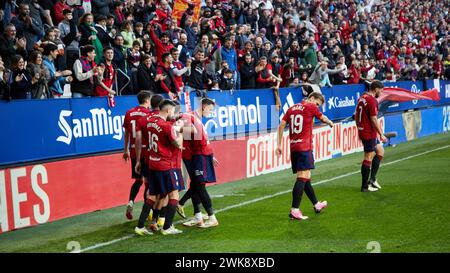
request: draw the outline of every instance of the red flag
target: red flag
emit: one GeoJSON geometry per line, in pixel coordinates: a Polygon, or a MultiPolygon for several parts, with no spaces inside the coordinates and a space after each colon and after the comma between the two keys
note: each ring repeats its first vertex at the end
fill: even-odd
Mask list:
{"type": "Polygon", "coordinates": [[[435,88],[417,93],[412,92],[406,89],[394,87],[384,87],[383,91],[378,100],[379,104],[384,101],[403,102],[414,100],[427,100],[440,101],[440,96],[438,90],[435,88]]]}

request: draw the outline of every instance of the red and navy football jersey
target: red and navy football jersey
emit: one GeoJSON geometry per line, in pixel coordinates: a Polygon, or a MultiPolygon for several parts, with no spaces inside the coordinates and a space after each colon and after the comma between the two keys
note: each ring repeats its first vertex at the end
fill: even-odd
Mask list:
{"type": "Polygon", "coordinates": [[[371,121],[371,116],[377,116],[378,112],[378,103],[374,96],[367,93],[364,93],[358,100],[355,113],[355,118],[358,131],[360,139],[367,140],[377,138],[377,132],[374,126],[371,121]]]}
{"type": "Polygon", "coordinates": [[[207,133],[201,118],[195,111],[192,118],[191,119],[192,123],[196,130],[196,132],[193,136],[192,142],[191,143],[191,147],[192,155],[209,155],[213,154],[213,151],[209,141],[207,133]]]}
{"type": "MultiPolygon", "coordinates": [[[[145,129],[148,122],[150,118],[151,117],[158,114],[160,110],[151,110],[148,114],[148,115],[139,119],[136,126],[136,132],[141,131],[143,131],[143,127],[145,129]]],[[[149,142],[147,134],[142,134],[142,144],[141,159],[142,157],[145,161],[147,165],[148,163],[148,147],[149,142]]]]}
{"type": "MultiPolygon", "coordinates": [[[[172,146],[172,167],[176,169],[181,169],[182,165],[181,166],[182,159],[182,155],[184,151],[173,145],[172,146]]],[[[182,121],[181,120],[177,121],[173,120],[168,122],[172,124],[172,126],[180,126],[182,125],[182,121]]]]}
{"type": "Polygon", "coordinates": [[[295,152],[312,151],[312,133],[313,127],[314,117],[320,119],[323,115],[315,104],[306,101],[302,101],[301,103],[296,104],[289,108],[285,115],[283,116],[283,120],[289,125],[289,129],[290,145],[291,152],[295,152]]]}
{"type": "Polygon", "coordinates": [[[149,118],[145,128],[141,128],[143,134],[147,135],[149,141],[148,150],[148,161],[149,169],[159,171],[165,171],[169,170],[173,168],[173,155],[174,157],[173,149],[176,148],[173,143],[176,139],[176,135],[175,130],[172,124],[164,119],[158,115],[154,115],[149,118]]]}
{"type": "MultiPolygon", "coordinates": [[[[191,148],[192,142],[193,137],[192,134],[183,133],[183,145],[182,158],[186,160],[191,160],[192,156],[192,152],[191,148]]],[[[183,113],[181,117],[182,122],[183,120],[184,127],[189,127],[193,125],[193,121],[195,117],[193,113],[183,113]]]]}
{"type": "Polygon", "coordinates": [[[123,127],[127,129],[128,131],[128,135],[124,137],[131,139],[130,140],[130,155],[133,159],[134,158],[136,157],[135,148],[136,132],[138,120],[142,118],[142,117],[146,117],[150,112],[151,111],[147,108],[141,106],[137,106],[127,111],[124,120],[123,127]]]}

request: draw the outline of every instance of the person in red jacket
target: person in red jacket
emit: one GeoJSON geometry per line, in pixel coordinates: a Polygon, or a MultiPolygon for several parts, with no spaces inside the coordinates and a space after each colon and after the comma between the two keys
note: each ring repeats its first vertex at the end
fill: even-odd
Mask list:
{"type": "Polygon", "coordinates": [[[358,84],[360,80],[361,76],[360,66],[358,60],[353,60],[351,65],[349,69],[348,68],[349,74],[349,78],[347,83],[350,84],[358,84]]]}
{"type": "Polygon", "coordinates": [[[255,66],[255,69],[258,74],[258,76],[256,80],[257,84],[257,88],[268,88],[272,87],[275,81],[273,77],[271,64],[268,64],[267,59],[264,55],[259,59],[259,63],[255,66]]]}
{"type": "Polygon", "coordinates": [[[157,20],[158,24],[161,26],[162,30],[163,31],[164,31],[168,30],[168,26],[167,22],[170,21],[171,21],[171,11],[166,0],[161,0],[159,6],[156,10],[157,20]]]}
{"type": "Polygon", "coordinates": [[[53,5],[54,21],[55,19],[54,24],[57,25],[63,20],[64,20],[64,17],[63,12],[65,9],[72,10],[70,6],[66,3],[66,0],[58,0],[54,6],[53,5]]]}
{"type": "MultiPolygon", "coordinates": [[[[165,53],[170,53],[170,51],[174,46],[170,41],[169,35],[167,32],[163,32],[160,36],[160,40],[157,36],[153,27],[151,28],[150,29],[150,37],[153,41],[155,45],[156,50],[156,54],[158,63],[161,63],[162,59],[162,55],[165,53]]],[[[157,24],[154,22],[152,22],[153,26],[157,24]]]]}

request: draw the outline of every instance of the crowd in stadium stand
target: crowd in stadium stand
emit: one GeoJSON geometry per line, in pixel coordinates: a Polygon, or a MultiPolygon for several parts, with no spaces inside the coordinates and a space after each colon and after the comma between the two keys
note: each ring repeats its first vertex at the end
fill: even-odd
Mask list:
{"type": "Polygon", "coordinates": [[[28,99],[57,98],[63,96],[65,85],[71,85],[72,97],[111,96],[122,94],[135,94],[141,90],[149,90],[155,93],[166,93],[175,100],[183,89],[204,97],[211,90],[226,90],[287,87],[307,83],[327,86],[362,83],[373,80],[392,81],[438,79],[450,79],[450,58],[449,49],[450,27],[449,0],[418,1],[410,0],[219,0],[142,0],[0,0],[0,80],[0,97],[4,99],[28,99]],[[172,16],[175,3],[179,1],[188,5],[179,19],[172,16]],[[195,9],[199,2],[201,7],[198,16],[195,9]]]}

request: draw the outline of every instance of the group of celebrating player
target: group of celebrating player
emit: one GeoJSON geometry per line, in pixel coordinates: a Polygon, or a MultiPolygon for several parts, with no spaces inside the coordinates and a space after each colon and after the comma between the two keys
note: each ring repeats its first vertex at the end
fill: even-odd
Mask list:
{"type": "Polygon", "coordinates": [[[141,186],[145,182],[144,203],[135,232],[139,235],[151,235],[159,229],[163,235],[182,233],[182,231],[174,227],[173,220],[176,212],[186,219],[183,206],[187,199],[191,199],[194,207],[195,217],[183,224],[187,226],[197,226],[203,228],[215,227],[219,224],[213,211],[211,199],[205,187],[205,183],[212,183],[216,181],[214,168],[218,163],[213,154],[207,135],[202,123],[202,117],[209,116],[215,105],[213,100],[206,98],[202,99],[199,108],[189,113],[180,113],[180,106],[178,102],[166,99],[159,95],[153,95],[149,92],[143,91],[137,95],[140,105],[126,112],[124,123],[125,133],[125,141],[123,158],[127,160],[131,157],[132,176],[135,180],[131,188],[126,215],[128,219],[132,219],[133,204],[141,186]],[[186,168],[190,181],[189,189],[180,201],[179,197],[179,191],[184,190],[185,186],[182,171],[182,160],[186,168]],[[201,212],[200,205],[209,213],[206,222],[201,212]],[[151,218],[150,231],[145,227],[145,223],[148,218],[151,218]]]}
{"type": "MultiPolygon", "coordinates": [[[[145,184],[144,203],[135,232],[139,235],[151,235],[159,229],[163,235],[182,233],[174,227],[173,220],[176,212],[186,219],[183,207],[187,200],[191,199],[194,209],[194,217],[182,224],[186,226],[197,226],[201,228],[215,227],[219,224],[214,213],[211,200],[205,185],[216,181],[214,168],[219,163],[214,157],[201,117],[209,117],[215,106],[215,102],[208,98],[203,98],[197,110],[187,113],[180,113],[180,103],[143,91],[137,95],[140,105],[127,111],[124,122],[125,140],[123,159],[131,159],[132,177],[136,181],[132,184],[126,215],[128,219],[132,219],[134,201],[143,183],[145,184]],[[178,192],[185,189],[182,171],[182,161],[190,179],[189,188],[180,200],[178,192]],[[147,218],[151,218],[150,231],[144,226],[147,218]],[[201,212],[201,204],[209,216],[204,218],[201,212]]],[[[328,206],[327,201],[318,201],[311,183],[311,169],[315,169],[312,147],[314,117],[333,128],[334,123],[321,113],[319,109],[325,101],[323,95],[314,91],[303,101],[289,108],[278,127],[278,142],[276,153],[280,157],[282,153],[281,145],[284,129],[289,124],[291,161],[293,173],[297,175],[292,194],[292,205],[289,215],[291,219],[304,220],[308,218],[299,209],[304,191],[312,203],[316,214],[328,206]]],[[[382,188],[375,178],[384,153],[382,144],[378,140],[378,134],[382,142],[387,141],[377,120],[378,108],[377,98],[383,90],[383,83],[374,80],[368,90],[358,100],[354,117],[364,149],[364,160],[361,167],[362,183],[361,192],[373,192],[382,188]]]]}

